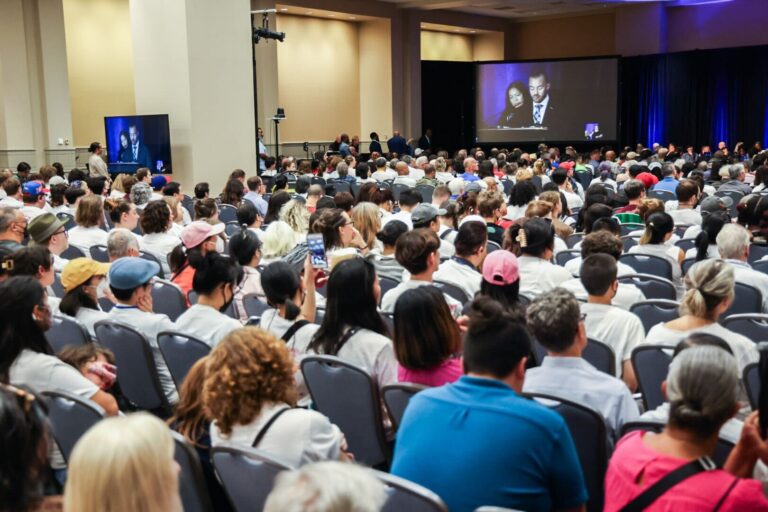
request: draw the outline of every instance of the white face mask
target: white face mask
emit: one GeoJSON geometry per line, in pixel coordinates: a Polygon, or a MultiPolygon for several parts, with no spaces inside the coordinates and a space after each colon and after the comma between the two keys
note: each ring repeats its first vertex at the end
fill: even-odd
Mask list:
{"type": "Polygon", "coordinates": [[[103,279],[96,287],[96,291],[97,299],[106,297],[107,290],[108,288],[108,284],[107,279],[103,279]]]}

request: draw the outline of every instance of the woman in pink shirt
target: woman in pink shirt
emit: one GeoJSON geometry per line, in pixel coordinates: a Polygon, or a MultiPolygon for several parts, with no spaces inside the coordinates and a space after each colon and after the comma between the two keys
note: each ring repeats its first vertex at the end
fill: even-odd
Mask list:
{"type": "Polygon", "coordinates": [[[735,358],[721,348],[712,346],[699,346],[684,350],[672,362],[667,380],[662,387],[670,403],[669,419],[663,433],[634,432],[627,435],[618,444],[610,462],[605,481],[605,511],[647,510],[652,511],[768,511],[768,503],[760,482],[749,478],[758,458],[768,462],[768,443],[759,437],[756,412],[745,421],[741,438],[731,453],[723,470],[707,463],[701,466],[692,462],[710,458],[715,451],[721,426],[738,411],[739,372],[735,358]],[[666,477],[688,465],[697,469],[675,484],[654,493],[648,489],[666,477]],[[699,469],[706,465],[709,470],[699,469]]]}
{"type": "Polygon", "coordinates": [[[394,311],[394,346],[398,364],[398,381],[420,384],[427,386],[437,386],[456,381],[463,373],[462,359],[455,355],[461,350],[461,339],[458,325],[454,319],[442,293],[434,286],[421,286],[406,291],[397,300],[394,311]]]}

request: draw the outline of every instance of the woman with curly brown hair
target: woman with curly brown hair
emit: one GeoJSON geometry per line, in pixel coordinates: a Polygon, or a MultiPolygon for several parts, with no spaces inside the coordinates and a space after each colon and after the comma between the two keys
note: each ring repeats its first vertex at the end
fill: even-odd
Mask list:
{"type": "Polygon", "coordinates": [[[172,223],[171,211],[167,204],[161,200],[150,201],[145,208],[140,221],[142,230],[144,234],[140,242],[140,246],[142,250],[154,256],[161,264],[164,275],[170,275],[171,271],[168,261],[168,256],[179,243],[179,236],[173,234],[170,230],[172,223]]]}
{"type": "Polygon", "coordinates": [[[295,407],[297,395],[294,379],[294,363],[285,342],[262,330],[248,327],[232,332],[217,345],[208,357],[205,380],[203,386],[203,400],[207,416],[212,420],[211,431],[212,447],[227,442],[242,446],[258,448],[294,466],[321,460],[346,459],[346,442],[340,430],[323,415],[315,411],[295,407]]]}

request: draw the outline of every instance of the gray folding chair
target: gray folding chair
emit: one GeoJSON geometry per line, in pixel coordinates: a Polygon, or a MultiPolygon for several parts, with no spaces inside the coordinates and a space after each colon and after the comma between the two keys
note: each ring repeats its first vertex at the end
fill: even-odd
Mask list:
{"type": "Polygon", "coordinates": [[[744,367],[743,376],[743,381],[749,402],[753,410],[757,410],[760,391],[761,389],[761,379],[759,371],[759,363],[751,363],[744,367]]]}
{"type": "Polygon", "coordinates": [[[58,219],[65,222],[65,229],[68,231],[77,225],[74,216],[70,214],[64,212],[60,212],[55,215],[58,219]]]}
{"type": "Polygon", "coordinates": [[[631,355],[631,361],[638,384],[638,390],[642,395],[644,410],[651,410],[655,409],[666,401],[661,390],[661,383],[666,380],[670,363],[671,364],[674,347],[662,345],[642,345],[634,348],[631,355]]]}
{"type": "Polygon", "coordinates": [[[233,508],[237,512],[261,511],[272,488],[276,477],[281,471],[294,469],[262,451],[250,448],[241,448],[225,445],[213,447],[211,451],[211,459],[217,475],[233,508]]]}
{"type": "Polygon", "coordinates": [[[748,258],[748,262],[751,264],[760,260],[764,257],[768,255],[768,245],[754,244],[754,243],[750,245],[750,250],[748,258]]]}
{"type": "Polygon", "coordinates": [[[639,237],[626,235],[627,236],[620,236],[623,244],[623,249],[624,253],[628,253],[629,249],[634,246],[638,245],[639,237]]]}
{"type": "MultiPolygon", "coordinates": [[[[736,281],[734,291],[734,299],[730,306],[722,315],[720,319],[724,319],[732,315],[741,314],[756,314],[762,312],[763,297],[759,289],[753,286],[736,281]]],[[[761,339],[753,341],[762,341],[762,337],[761,339]]]]}
{"type": "Polygon", "coordinates": [[[489,240],[488,239],[486,246],[486,252],[489,253],[493,252],[497,250],[501,250],[501,246],[497,243],[493,241],[489,240]]]}
{"type": "Polygon", "coordinates": [[[98,244],[90,247],[90,256],[93,260],[104,263],[109,263],[109,256],[107,246],[98,244]]]}
{"type": "Polygon", "coordinates": [[[653,326],[670,321],[679,317],[679,303],[672,300],[653,299],[635,303],[630,307],[630,311],[639,317],[647,334],[653,326]]]}
{"type": "Polygon", "coordinates": [[[301,362],[301,369],[306,385],[316,409],[328,417],[346,436],[350,450],[354,454],[357,461],[372,467],[385,467],[389,464],[390,451],[385,439],[382,418],[381,401],[376,383],[368,372],[336,357],[323,355],[306,356],[301,362]]]}
{"type": "Polygon", "coordinates": [[[382,394],[387,411],[395,428],[399,427],[406,408],[411,398],[417,393],[427,388],[426,386],[410,383],[400,383],[384,386],[382,389],[382,394]]]}
{"type": "Polygon", "coordinates": [[[564,266],[569,261],[581,257],[581,250],[570,249],[570,250],[559,251],[555,256],[555,263],[560,266],[564,266]]]}
{"type": "Polygon", "coordinates": [[[580,232],[578,233],[574,233],[568,236],[565,241],[568,248],[571,249],[578,243],[581,242],[584,236],[584,233],[580,232]]]}
{"type": "Polygon", "coordinates": [[[608,345],[595,339],[588,339],[588,342],[582,354],[583,359],[584,359],[597,369],[612,376],[616,376],[615,361],[615,355],[613,349],[608,345]]]}
{"type": "Polygon", "coordinates": [[[676,200],[676,194],[665,190],[651,190],[646,193],[647,197],[659,199],[665,202],[672,200],[672,201],[676,200]]]}
{"type": "Polygon", "coordinates": [[[248,294],[243,297],[242,303],[246,313],[249,317],[257,316],[260,317],[264,314],[263,313],[272,308],[268,304],[259,299],[256,294],[248,294]]]}
{"type": "Polygon", "coordinates": [[[688,272],[691,268],[693,266],[697,263],[698,263],[695,257],[691,257],[689,258],[685,258],[681,264],[681,271],[682,275],[687,275],[688,272]]]}
{"type": "Polygon", "coordinates": [[[523,393],[524,396],[543,401],[542,403],[560,414],[568,427],[581,463],[589,498],[587,505],[587,511],[592,512],[602,511],[604,494],[603,482],[607,470],[608,460],[608,448],[609,444],[605,421],[599,413],[588,407],[565,399],[543,394],[523,393]]]}
{"type": "Polygon", "coordinates": [[[179,490],[184,512],[212,512],[213,508],[207,487],[200,460],[196,451],[185,439],[182,435],[174,431],[170,431],[175,444],[174,457],[180,467],[179,480],[179,490]]]}
{"type": "Polygon", "coordinates": [[[671,263],[667,259],[653,255],[637,254],[621,254],[619,261],[631,267],[639,274],[647,274],[672,280],[673,276],[671,263]]]}
{"type": "Polygon", "coordinates": [[[388,328],[391,337],[394,331],[394,313],[392,313],[380,312],[380,315],[384,321],[388,328]]]}
{"type": "Polygon", "coordinates": [[[467,296],[463,289],[453,284],[443,281],[438,280],[434,280],[433,285],[442,291],[444,294],[449,296],[460,302],[462,304],[469,302],[471,298],[467,296]]]}
{"type": "Polygon", "coordinates": [[[394,279],[384,276],[379,276],[379,282],[381,289],[381,298],[390,290],[396,287],[400,283],[394,279]]]}
{"type": "Polygon", "coordinates": [[[103,320],[96,323],[95,328],[96,336],[101,345],[113,352],[115,356],[116,364],[119,369],[118,380],[121,389],[126,398],[139,408],[156,413],[161,416],[168,416],[171,411],[171,407],[163,391],[160,381],[151,346],[144,335],[132,327],[116,322],[103,320]]]}
{"type": "Polygon", "coordinates": [[[61,258],[68,260],[79,258],[86,257],[85,253],[80,249],[70,244],[67,249],[63,251],[60,255],[61,258]]]}
{"type": "Polygon", "coordinates": [[[684,252],[686,252],[691,249],[695,247],[695,239],[689,239],[691,238],[687,239],[681,239],[679,240],[674,244],[678,247],[684,252]]]}
{"type": "Polygon", "coordinates": [[[180,288],[170,281],[155,278],[152,284],[152,295],[154,310],[155,313],[161,313],[167,315],[171,321],[175,322],[182,313],[187,310],[186,300],[180,288]]]}
{"type": "Polygon", "coordinates": [[[159,267],[158,273],[155,275],[159,278],[162,279],[166,278],[163,271],[161,262],[157,258],[157,257],[152,254],[145,251],[140,251],[138,256],[142,259],[156,263],[159,267]]]}
{"type": "Polygon", "coordinates": [[[204,342],[191,336],[186,335],[178,332],[166,331],[158,334],[157,339],[160,350],[177,388],[180,388],[187,374],[193,365],[200,359],[208,355],[212,348],[204,342]]]}
{"type": "Polygon", "coordinates": [[[228,204],[219,204],[219,220],[225,224],[233,221],[237,221],[236,207],[228,204]]]}
{"type": "Polygon", "coordinates": [[[768,274],[768,260],[759,260],[751,263],[752,269],[761,272],[765,274],[768,274]]]}
{"type": "Polygon", "coordinates": [[[434,191],[434,187],[430,185],[420,185],[416,187],[416,191],[420,193],[422,197],[422,201],[425,203],[432,203],[432,196],[434,191]]]}
{"type": "Polygon", "coordinates": [[[374,470],[375,476],[387,486],[388,496],[387,500],[381,509],[381,512],[448,512],[448,508],[441,498],[435,493],[430,490],[415,483],[388,473],[374,470]]]}
{"type": "Polygon", "coordinates": [[[675,287],[671,281],[667,279],[653,275],[645,274],[631,274],[618,277],[619,283],[630,284],[635,286],[642,291],[647,300],[653,299],[676,300],[677,296],[675,287]]]}
{"type": "Polygon", "coordinates": [[[351,184],[348,182],[344,181],[340,181],[336,180],[338,181],[333,181],[332,184],[334,188],[336,193],[343,192],[347,192],[351,193],[351,184]]]}
{"type": "Polygon", "coordinates": [[[644,230],[645,227],[644,224],[638,223],[625,223],[620,225],[620,233],[622,238],[629,236],[633,232],[640,230],[644,230]]]}
{"type": "Polygon", "coordinates": [[[52,291],[57,298],[63,298],[66,293],[63,286],[61,282],[61,272],[54,272],[54,281],[51,286],[52,291]]]}
{"type": "Polygon", "coordinates": [[[74,318],[61,314],[54,314],[52,317],[52,324],[50,329],[45,332],[45,336],[56,354],[67,346],[71,346],[78,347],[91,342],[91,337],[85,326],[74,318]]]}
{"type": "MultiPolygon", "coordinates": [[[[407,185],[401,184],[393,184],[392,187],[392,191],[395,201],[399,201],[399,198],[402,191],[405,190],[411,189],[412,188],[407,185]]],[[[430,201],[431,203],[431,198],[430,201]]]]}
{"type": "Polygon", "coordinates": [[[48,409],[48,417],[50,421],[53,436],[62,453],[64,460],[68,461],[76,443],[83,434],[105,416],[105,411],[95,402],[62,390],[46,391],[42,393],[48,409]]]}
{"type": "Polygon", "coordinates": [[[743,314],[734,314],[727,316],[723,316],[722,325],[730,330],[743,335],[756,343],[761,341],[768,340],[768,314],[756,313],[747,313],[743,314]]]}
{"type": "Polygon", "coordinates": [[[231,238],[231,237],[241,229],[241,225],[236,221],[231,221],[226,223],[225,228],[225,232],[227,236],[231,238]]]}

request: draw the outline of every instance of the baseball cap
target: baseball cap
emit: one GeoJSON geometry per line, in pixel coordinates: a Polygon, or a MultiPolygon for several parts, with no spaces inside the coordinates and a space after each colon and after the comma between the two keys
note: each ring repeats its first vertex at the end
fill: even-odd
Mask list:
{"type": "Polygon", "coordinates": [[[729,209],[733,204],[733,199],[727,196],[723,197],[711,196],[704,199],[700,204],[700,210],[702,215],[705,216],[709,214],[729,209]]]}
{"type": "Polygon", "coordinates": [[[643,172],[637,175],[636,179],[642,182],[647,191],[654,185],[658,183],[658,178],[652,174],[647,172],[643,172]]]}
{"type": "Polygon", "coordinates": [[[107,275],[110,269],[110,264],[98,262],[89,258],[81,257],[70,260],[63,269],[61,276],[61,284],[67,292],[86,282],[94,276],[99,275],[107,275]]]}
{"type": "Polygon", "coordinates": [[[51,213],[43,213],[30,221],[27,228],[30,238],[30,244],[39,244],[49,239],[52,235],[66,224],[65,222],[61,220],[51,213]]]}
{"type": "Polygon", "coordinates": [[[49,186],[53,186],[61,184],[67,184],[67,183],[66,179],[60,176],[56,175],[56,176],[51,177],[49,181],[49,186]]]}
{"type": "Polygon", "coordinates": [[[212,236],[221,234],[225,230],[225,225],[222,223],[212,225],[204,221],[195,221],[186,226],[182,231],[181,236],[181,240],[184,246],[188,249],[194,248],[202,243],[208,238],[212,236]]]}
{"type": "Polygon", "coordinates": [[[38,196],[45,194],[44,186],[41,182],[37,181],[28,181],[23,184],[22,188],[22,192],[23,196],[33,197],[38,196]]]}
{"type": "Polygon", "coordinates": [[[517,257],[511,252],[504,250],[498,250],[488,254],[484,261],[482,270],[483,278],[486,282],[496,285],[509,285],[519,280],[519,267],[517,257]]]}
{"type": "Polygon", "coordinates": [[[148,282],[160,271],[160,266],[155,262],[136,257],[124,257],[117,260],[111,264],[108,273],[109,282],[111,287],[121,290],[131,290],[148,282]]]}
{"type": "Polygon", "coordinates": [[[159,190],[163,188],[167,183],[167,181],[165,177],[161,175],[156,175],[151,178],[151,186],[153,190],[159,190]]]}
{"type": "Polygon", "coordinates": [[[631,151],[626,154],[627,160],[635,160],[637,159],[639,155],[635,152],[633,151],[631,151]]]}
{"type": "Polygon", "coordinates": [[[445,215],[447,213],[445,209],[439,209],[428,203],[421,203],[414,208],[411,213],[411,220],[414,227],[427,224],[441,215],[445,215]]]}
{"type": "Polygon", "coordinates": [[[484,225],[486,225],[485,219],[482,217],[478,215],[468,215],[462,219],[459,224],[459,228],[463,225],[468,222],[479,222],[483,224],[484,225]]]}

